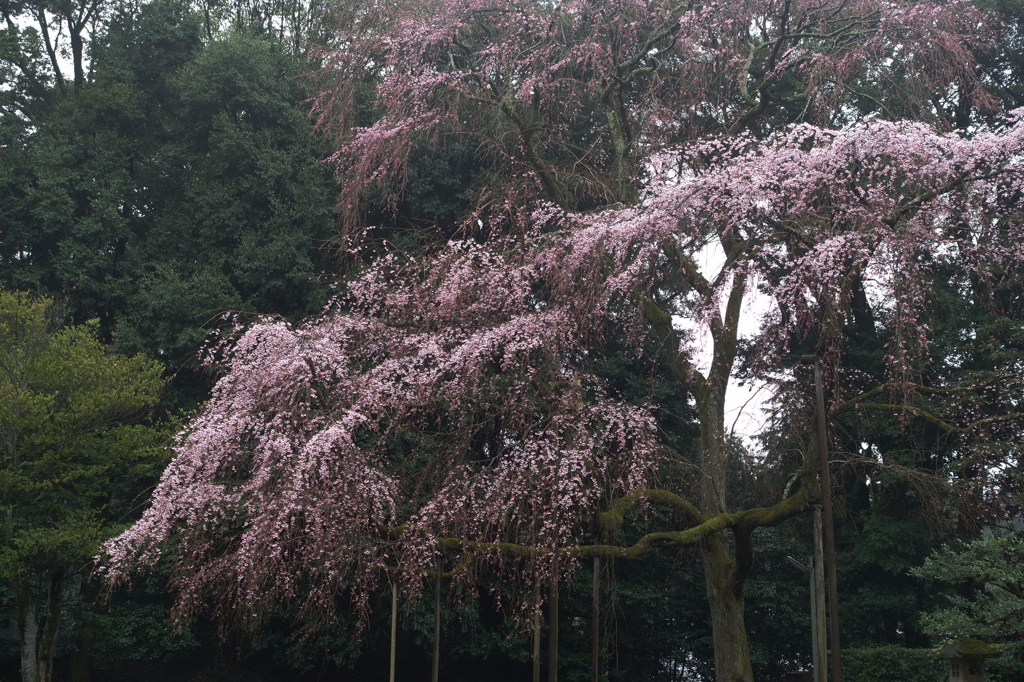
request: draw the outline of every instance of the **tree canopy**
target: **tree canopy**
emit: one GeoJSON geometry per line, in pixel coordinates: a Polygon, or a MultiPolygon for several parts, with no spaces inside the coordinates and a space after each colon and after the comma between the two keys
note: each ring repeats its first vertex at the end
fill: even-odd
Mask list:
{"type": "MultiPolygon", "coordinates": [[[[551,195],[541,169],[531,175],[538,196],[518,232],[449,244],[416,259],[388,254],[351,281],[331,312],[297,326],[269,319],[217,347],[226,372],[204,414],[191,425],[143,520],[108,546],[113,577],[156,560],[174,535],[179,612],[189,616],[210,605],[222,617],[239,609],[256,624],[279,600],[295,601],[300,619],[333,619],[339,593],[362,609],[378,575],[389,575],[414,590],[444,552],[489,560],[518,581],[522,614],[537,607],[527,597],[534,582],[587,556],[638,558],[657,546],[696,546],[702,555],[714,630],[716,680],[752,680],[744,620],[744,585],[753,564],[752,532],[806,511],[818,498],[817,461],[806,441],[794,475],[797,485],[776,492],[774,505],[747,507],[730,490],[735,458],[724,426],[724,397],[740,351],[739,321],[746,299],[756,294],[767,301],[768,312],[746,344],[746,362],[758,372],[783,371],[780,360],[808,341],[833,367],[829,415],[868,409],[925,420],[961,438],[965,451],[992,437],[992,428],[1022,416],[1014,411],[979,412],[974,402],[957,403],[939,416],[914,403],[917,395],[969,393],[987,387],[966,382],[922,383],[930,335],[925,307],[943,263],[954,260],[971,282],[1000,282],[1019,269],[1018,158],[1024,126],[1012,119],[999,129],[963,137],[920,122],[863,122],[835,129],[804,123],[760,135],[722,126],[722,135],[646,158],[643,198],[598,210],[578,211],[551,195]],[[639,352],[642,339],[654,339],[676,380],[692,395],[702,432],[693,485],[685,491],[652,486],[664,449],[659,446],[653,404],[624,402],[589,366],[601,339],[614,328],[639,352]],[[612,537],[628,512],[644,504],[673,508],[682,529],[649,533],[631,546],[579,544],[586,529],[612,537]],[[843,369],[844,325],[858,316],[867,315],[885,350],[880,377],[843,369]],[[712,357],[704,367],[697,358],[692,328],[706,332],[712,357]],[[718,267],[701,266],[700,257],[711,243],[722,249],[718,267]]],[[[433,21],[422,17],[424,36],[460,35],[464,25],[433,21]]],[[[402,135],[394,120],[357,131],[354,140],[371,141],[383,127],[402,135]]],[[[799,429],[812,411],[798,399],[786,417],[799,429]]],[[[945,17],[943,8],[916,7],[901,17],[945,17]]],[[[412,93],[422,112],[446,99],[412,93]]],[[[998,389],[1017,395],[1020,385],[1006,375],[998,389]]],[[[531,163],[529,140],[520,140],[524,163],[531,163]]],[[[511,49],[502,37],[485,55],[511,49]]],[[[391,166],[367,160],[380,178],[391,166]]],[[[851,46],[850,60],[868,59],[851,46]]]]}
{"type": "MultiPolygon", "coordinates": [[[[109,548],[114,579],[151,566],[154,574],[114,593],[111,610],[90,608],[99,584],[73,571],[62,592],[74,682],[87,682],[90,645],[99,664],[202,650],[215,636],[202,615],[260,630],[237,643],[263,663],[292,647],[289,672],[355,665],[345,679],[374,674],[387,647],[389,580],[404,604],[396,655],[415,674],[433,623],[422,595],[451,590],[438,621],[452,630],[439,658],[451,679],[486,664],[496,682],[525,673],[528,623],[561,634],[563,661],[549,660],[551,672],[580,674],[593,620],[601,622],[600,656],[609,679],[774,679],[806,660],[806,584],[784,558],[807,554],[808,514],[819,495],[809,371],[796,360],[812,353],[824,364],[844,646],[927,646],[931,588],[906,572],[945,540],[976,537],[981,525],[1019,513],[1022,328],[1019,163],[1021,83],[1018,0],[933,2],[800,0],[688,3],[671,0],[455,1],[152,0],[138,3],[0,1],[0,285],[52,295],[66,310],[66,323],[121,353],[145,353],[172,376],[157,415],[207,404],[177,440],[177,454],[145,519],[109,548]],[[729,407],[737,382],[762,386],[770,419],[754,440],[735,437],[729,407]],[[167,575],[188,633],[163,638],[167,575]],[[195,361],[208,331],[219,326],[202,364],[195,361]]],[[[102,518],[135,518],[124,502],[153,481],[141,462],[108,499],[102,518]]],[[[65,533],[49,548],[76,555],[96,537],[65,533]]],[[[146,453],[156,433],[134,425],[120,431],[146,453]]],[[[28,572],[52,575],[34,558],[28,572]]]]}
{"type": "Polygon", "coordinates": [[[132,358],[110,354],[96,338],[96,324],[73,327],[63,326],[59,309],[48,299],[34,299],[28,295],[0,291],[0,453],[0,498],[5,517],[3,549],[0,553],[0,571],[14,592],[22,651],[22,678],[28,682],[49,682],[53,669],[53,658],[65,587],[70,579],[88,568],[101,540],[110,534],[114,521],[104,513],[121,486],[149,472],[162,455],[157,433],[134,424],[155,405],[164,382],[160,364],[137,355],[132,358]]]}
{"type": "Polygon", "coordinates": [[[946,109],[991,107],[990,99],[979,87],[972,50],[984,50],[990,44],[985,16],[967,3],[790,2],[760,1],[699,4],[673,1],[472,2],[388,3],[370,1],[347,3],[335,49],[328,52],[316,111],[321,125],[339,132],[336,161],[345,179],[339,207],[350,219],[358,217],[365,194],[373,188],[392,198],[402,192],[409,152],[424,142],[434,147],[466,137],[477,142],[477,154],[490,171],[479,183],[476,209],[490,216],[515,215],[517,207],[538,196],[564,209],[589,210],[618,202],[635,203],[641,196],[651,155],[683,142],[749,131],[762,138],[797,120],[831,128],[848,124],[867,114],[893,119],[906,117],[947,122],[946,109]],[[365,83],[373,83],[373,118],[364,116],[365,83]]]}

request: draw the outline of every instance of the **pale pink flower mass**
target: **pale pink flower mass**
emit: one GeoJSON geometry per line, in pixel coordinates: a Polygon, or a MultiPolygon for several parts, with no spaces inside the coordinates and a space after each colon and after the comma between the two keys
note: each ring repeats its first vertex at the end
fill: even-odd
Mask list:
{"type": "MultiPolygon", "coordinates": [[[[1024,238],[1015,203],[999,199],[1023,191],[1020,169],[1024,124],[964,137],[915,123],[867,122],[839,130],[796,125],[763,142],[741,137],[705,147],[705,164],[689,178],[654,178],[649,197],[638,205],[577,214],[542,204],[527,234],[485,243],[457,242],[420,259],[390,256],[367,268],[323,314],[297,325],[270,318],[219,339],[213,357],[223,373],[207,406],[178,439],[175,455],[141,520],[106,545],[105,571],[116,581],[170,553],[179,616],[210,607],[220,615],[235,607],[257,619],[281,601],[292,600],[302,615],[333,613],[339,593],[365,615],[369,595],[386,573],[415,586],[435,564],[442,538],[543,548],[577,545],[594,513],[625,493],[654,483],[660,452],[652,405],[627,403],[590,370],[589,350],[615,322],[640,343],[646,328],[637,301],[682,267],[709,239],[747,246],[728,256],[721,277],[697,283],[678,303],[678,313],[708,326],[723,324],[720,301],[742,276],[786,313],[766,326],[753,345],[764,358],[785,353],[788,339],[824,325],[847,309],[850,272],[873,273],[893,311],[887,369],[894,378],[911,374],[926,356],[929,330],[920,317],[930,259],[961,257],[978,273],[1024,267],[1024,238]]],[[[492,544],[478,550],[482,561],[500,564],[503,554],[492,544]]]]}

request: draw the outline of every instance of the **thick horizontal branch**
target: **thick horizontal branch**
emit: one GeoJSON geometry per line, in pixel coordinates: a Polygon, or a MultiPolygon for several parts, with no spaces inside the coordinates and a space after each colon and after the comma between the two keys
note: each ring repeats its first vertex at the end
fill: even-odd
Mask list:
{"type": "Polygon", "coordinates": [[[902,411],[908,411],[922,418],[948,433],[964,433],[987,424],[1018,419],[1024,417],[1024,413],[1015,413],[990,417],[974,421],[964,427],[949,423],[927,411],[913,406],[899,404],[869,403],[859,403],[859,407],[872,410],[897,412],[902,411]]]}
{"type": "Polygon", "coordinates": [[[695,506],[680,496],[669,491],[657,489],[636,489],[631,491],[614,503],[608,511],[598,514],[595,520],[596,530],[600,533],[610,533],[619,529],[624,522],[626,514],[645,503],[670,508],[683,513],[686,517],[687,522],[693,525],[698,525],[706,520],[695,506]]]}
{"type": "Polygon", "coordinates": [[[890,382],[878,386],[836,406],[829,411],[830,416],[854,409],[865,400],[884,391],[892,389],[910,388],[917,392],[941,395],[955,395],[973,392],[991,385],[992,381],[973,385],[950,388],[934,387],[908,382],[890,382]]]}
{"type": "Polygon", "coordinates": [[[690,285],[701,295],[709,299],[713,297],[714,293],[712,286],[698,269],[695,264],[679,247],[672,239],[662,241],[662,249],[665,256],[671,260],[690,285]]]}
{"type": "MultiPolygon", "coordinates": [[[[818,245],[815,239],[792,226],[786,221],[775,220],[767,215],[764,219],[769,225],[794,237],[807,246],[813,248],[818,245]]],[[[820,228],[825,221],[819,218],[816,222],[820,228]]]]}
{"type": "MultiPolygon", "coordinates": [[[[715,534],[732,528],[748,530],[761,527],[773,527],[808,509],[810,501],[806,499],[805,488],[801,488],[797,493],[771,507],[752,509],[734,513],[722,513],[705,519],[697,525],[685,530],[648,533],[632,546],[627,547],[611,545],[583,545],[557,548],[559,556],[577,558],[591,558],[596,557],[634,560],[643,558],[655,547],[683,547],[695,545],[715,534]]],[[[438,540],[438,549],[498,553],[524,558],[534,558],[550,556],[553,551],[549,548],[524,545],[513,543],[490,543],[465,540],[460,538],[444,538],[438,540]]]]}
{"type": "Polygon", "coordinates": [[[380,523],[376,523],[374,524],[379,535],[390,540],[399,540],[404,532],[408,529],[408,524],[406,523],[394,527],[390,527],[380,523]]]}
{"type": "Polygon", "coordinates": [[[887,216],[881,219],[883,224],[893,227],[906,215],[931,200],[944,195],[970,182],[990,179],[1000,174],[997,170],[973,175],[967,172],[960,173],[945,183],[934,189],[924,191],[917,196],[907,201],[893,211],[887,216]]]}

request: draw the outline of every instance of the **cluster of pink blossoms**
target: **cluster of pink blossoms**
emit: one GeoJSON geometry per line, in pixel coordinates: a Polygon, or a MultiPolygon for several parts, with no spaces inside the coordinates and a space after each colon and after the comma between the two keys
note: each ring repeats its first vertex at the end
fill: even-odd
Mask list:
{"type": "Polygon", "coordinates": [[[969,138],[937,132],[921,124],[877,122],[837,131],[797,125],[767,143],[742,138],[704,154],[705,169],[686,178],[671,174],[653,181],[648,198],[637,206],[574,215],[542,206],[531,234],[485,244],[456,243],[420,259],[387,258],[365,271],[326,312],[297,326],[267,318],[224,343],[219,362],[223,373],[207,406],[179,437],[175,455],[140,522],[106,545],[105,571],[116,581],[170,554],[180,616],[206,609],[258,619],[281,602],[292,602],[303,617],[333,613],[340,594],[365,614],[369,596],[385,576],[416,585],[438,561],[440,540],[456,538],[490,562],[503,561],[496,542],[548,549],[579,543],[592,515],[618,497],[655,479],[659,448],[652,406],[626,403],[591,369],[597,343],[612,327],[645,333],[639,300],[660,290],[711,241],[733,245],[721,273],[675,299],[679,313],[712,325],[722,293],[740,275],[786,314],[767,321],[756,346],[766,356],[784,352],[787,338],[826,321],[826,311],[847,309],[850,272],[866,273],[896,314],[889,358],[893,374],[910,371],[926,348],[927,330],[919,317],[933,263],[957,257],[982,278],[1024,266],[1024,234],[1011,197],[1020,193],[1024,123],[969,138]]]}

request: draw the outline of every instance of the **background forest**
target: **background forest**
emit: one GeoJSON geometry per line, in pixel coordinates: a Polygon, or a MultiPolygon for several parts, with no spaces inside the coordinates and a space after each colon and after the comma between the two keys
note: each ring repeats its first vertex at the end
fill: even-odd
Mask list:
{"type": "MultiPolygon", "coordinates": [[[[394,182],[364,182],[349,131],[395,114],[374,97],[388,73],[363,74],[349,92],[325,98],[324,65],[339,71],[337,35],[351,8],[298,0],[150,0],[0,0],[0,369],[3,506],[6,517],[0,588],[0,672],[4,680],[370,680],[388,674],[391,599],[383,585],[370,596],[366,628],[353,639],[354,620],[301,628],[290,611],[265,614],[258,629],[233,628],[203,613],[173,625],[172,558],[113,590],[92,571],[101,544],[137,521],[172,454],[173,437],[209,401],[218,373],[199,361],[210,332],[275,316],[295,323],[323,311],[335,291],[388,253],[419,257],[458,235],[488,242],[485,225],[513,223],[523,185],[560,207],[583,214],[636,200],[644,168],[600,185],[575,157],[548,149],[558,182],[515,168],[507,152],[451,131],[413,140],[394,182]]],[[[1024,680],[1024,540],[1020,535],[1020,414],[982,460],[964,460],[958,445],[926,418],[869,411],[840,414],[833,423],[833,470],[842,637],[847,680],[940,680],[943,667],[921,651],[954,636],[978,636],[1005,648],[991,667],[999,680],[1024,680]]],[[[601,561],[600,659],[607,680],[713,680],[715,649],[701,558],[686,548],[655,547],[640,561],[601,561]]],[[[968,137],[999,126],[998,114],[1024,106],[1024,2],[979,0],[971,6],[994,14],[990,45],[977,44],[972,77],[988,101],[966,88],[915,100],[908,74],[888,73],[843,93],[832,127],[863,119],[913,119],[968,137]]],[[[1011,271],[980,299],[964,298],[954,271],[930,300],[932,386],[943,384],[942,368],[954,366],[1006,389],[986,396],[985,414],[1019,413],[1024,347],[1024,278],[1011,271]]],[[[809,582],[788,558],[806,563],[811,551],[810,515],[800,514],[779,525],[753,529],[755,552],[745,587],[746,626],[754,680],[779,680],[810,663],[809,582]]],[[[527,680],[531,674],[531,635],[502,607],[500,573],[481,570],[444,607],[440,666],[442,680],[527,680]]],[[[606,337],[587,368],[628,403],[655,402],[659,443],[677,455],[656,474],[663,486],[687,479],[700,447],[699,415],[653,334],[638,355],[624,331],[606,337]]],[[[780,407],[756,443],[728,438],[729,498],[746,509],[796,481],[799,419],[780,407]]],[[[560,597],[559,674],[566,681],[590,679],[593,564],[583,561],[560,597]]],[[[429,679],[434,626],[432,593],[401,603],[397,650],[398,680],[429,679]]],[[[776,108],[736,119],[762,139],[806,118],[798,82],[781,79],[760,95],[776,108]]],[[[882,378],[887,347],[856,309],[843,330],[845,368],[882,378]]],[[[617,528],[617,543],[627,548],[676,512],[652,506],[617,528]]],[[[736,360],[747,380],[766,370],[756,351],[740,344],[736,360]]],[[[701,130],[680,131],[671,144],[715,132],[711,114],[701,130]]],[[[481,113],[478,125],[499,142],[508,132],[481,113]]],[[[582,117],[566,135],[590,141],[582,117]]],[[[814,352],[816,339],[801,339],[794,351],[814,352]]],[[[433,446],[411,435],[404,449],[433,446]]],[[[367,43],[368,63],[385,50],[367,43]]]]}

